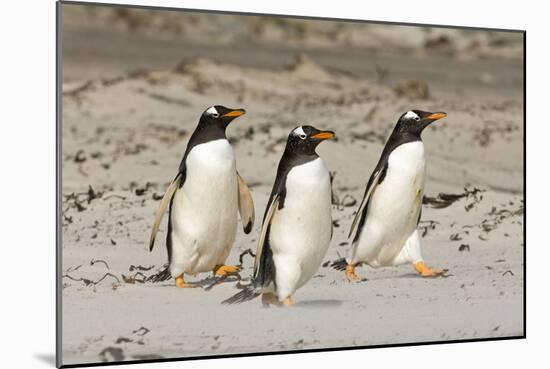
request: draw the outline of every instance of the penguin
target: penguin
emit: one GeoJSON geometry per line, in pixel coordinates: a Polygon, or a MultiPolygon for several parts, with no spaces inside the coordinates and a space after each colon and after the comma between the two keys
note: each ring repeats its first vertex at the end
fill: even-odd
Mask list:
{"type": "Polygon", "coordinates": [[[401,115],[383,150],[380,158],[369,180],[361,203],[350,228],[348,239],[356,229],[347,263],[343,258],[331,264],[335,269],[345,271],[346,278],[351,281],[359,279],[355,272],[356,266],[364,263],[372,267],[392,266],[411,263],[416,271],[423,277],[433,277],[443,274],[445,270],[428,268],[422,257],[417,227],[420,220],[425,178],[425,157],[424,146],[421,136],[424,129],[436,120],[446,117],[446,113],[440,112],[433,113],[417,110],[411,110],[401,115]]]}
{"type": "Polygon", "coordinates": [[[332,195],[330,174],[323,161],[316,152],[317,147],[322,141],[335,137],[334,132],[320,130],[308,125],[295,127],[289,134],[285,150],[279,163],[277,173],[265,212],[255,258],[254,271],[251,284],[237,294],[222,302],[226,304],[240,303],[262,295],[262,305],[290,306],[295,292],[309,281],[321,264],[329,246],[332,234],[331,199],[332,195]]]}
{"type": "Polygon", "coordinates": [[[184,274],[194,275],[201,272],[213,271],[215,275],[222,276],[228,273],[238,272],[239,268],[235,266],[225,265],[236,236],[239,212],[245,234],[249,234],[253,226],[255,217],[253,200],[248,187],[237,171],[234,151],[226,136],[226,128],[236,118],[246,113],[244,109],[232,109],[217,105],[210,107],[203,112],[195,130],[190,138],[179,167],[177,174],[165,192],[155,216],[148,249],[152,251],[162,218],[168,207],[168,227],[166,241],[170,275],[174,278],[178,288],[195,287],[196,285],[185,282],[184,274]]]}

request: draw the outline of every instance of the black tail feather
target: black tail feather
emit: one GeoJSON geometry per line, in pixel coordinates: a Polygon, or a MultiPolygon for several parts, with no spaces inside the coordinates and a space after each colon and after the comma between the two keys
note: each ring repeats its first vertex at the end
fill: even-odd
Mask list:
{"type": "Polygon", "coordinates": [[[236,304],[241,303],[252,300],[253,299],[257,297],[261,294],[253,285],[249,285],[231,297],[223,301],[222,300],[222,304],[228,305],[231,304],[236,304]]]}
{"type": "Polygon", "coordinates": [[[345,271],[348,264],[345,258],[341,258],[331,263],[331,267],[336,270],[341,271],[345,271]]]}

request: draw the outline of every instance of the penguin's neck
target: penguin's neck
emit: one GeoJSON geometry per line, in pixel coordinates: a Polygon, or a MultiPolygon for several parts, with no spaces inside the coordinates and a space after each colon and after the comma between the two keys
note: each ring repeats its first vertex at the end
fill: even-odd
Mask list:
{"type": "Polygon", "coordinates": [[[197,128],[193,134],[190,140],[194,146],[200,144],[220,139],[227,139],[226,135],[226,131],[225,127],[223,127],[216,125],[203,125],[199,124],[197,128]]]}
{"type": "Polygon", "coordinates": [[[287,165],[291,167],[309,162],[314,160],[318,158],[318,154],[314,151],[313,153],[307,153],[297,152],[293,150],[286,148],[282,159],[287,165]]]}
{"type": "Polygon", "coordinates": [[[386,149],[388,153],[399,146],[407,143],[419,141],[422,142],[421,133],[411,132],[401,132],[394,130],[390,136],[386,145],[386,149]]]}

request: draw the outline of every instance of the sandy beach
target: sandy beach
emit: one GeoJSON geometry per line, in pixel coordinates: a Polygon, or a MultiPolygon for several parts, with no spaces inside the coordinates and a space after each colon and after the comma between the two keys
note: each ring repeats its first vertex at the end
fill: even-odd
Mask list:
{"type": "MultiPolygon", "coordinates": [[[[478,49],[467,42],[479,35],[449,33],[443,46],[427,42],[438,37],[409,40],[410,49],[390,41],[403,31],[380,25],[366,33],[351,28],[347,43],[337,39],[335,48],[319,35],[281,43],[275,30],[263,30],[260,39],[231,38],[208,43],[189,32],[142,33],[139,26],[130,31],[82,25],[76,12],[64,16],[62,105],[62,332],[64,364],[199,356],[515,336],[523,335],[524,248],[523,147],[523,66],[521,48],[478,41],[478,49]],[[176,289],[172,280],[159,283],[143,282],[166,264],[165,218],[153,253],[148,252],[148,240],[155,212],[165,189],[176,172],[188,139],[202,112],[214,103],[247,110],[247,114],[231,124],[226,133],[236,152],[238,170],[251,188],[256,208],[256,225],[249,236],[240,230],[227,264],[239,264],[239,255],[249,249],[255,250],[262,216],[289,130],[302,123],[336,131],[337,139],[323,144],[317,150],[334,176],[334,235],[324,263],[312,280],[296,293],[294,308],[262,308],[259,300],[225,307],[219,303],[239,290],[232,280],[206,289],[176,289]],[[448,116],[423,132],[428,168],[421,228],[423,253],[428,265],[449,270],[445,278],[422,279],[409,266],[357,269],[366,282],[351,283],[327,264],[347,254],[350,244],[347,233],[369,177],[400,114],[411,109],[447,112],[448,116]],[[366,34],[380,43],[359,44],[366,34]],[[449,201],[449,194],[464,195],[449,201]]],[[[252,272],[253,258],[244,254],[241,274],[244,284],[252,272]]],[[[189,278],[206,286],[213,280],[207,273],[189,278]]]]}

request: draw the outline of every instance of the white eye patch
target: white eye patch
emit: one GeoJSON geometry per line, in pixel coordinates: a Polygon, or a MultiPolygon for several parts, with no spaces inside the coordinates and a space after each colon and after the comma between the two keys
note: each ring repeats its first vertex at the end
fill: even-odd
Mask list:
{"type": "Polygon", "coordinates": [[[418,119],[420,118],[416,113],[412,111],[408,111],[404,116],[404,118],[409,119],[418,119]]]}
{"type": "Polygon", "coordinates": [[[305,135],[305,132],[304,132],[302,127],[300,126],[296,128],[293,131],[293,135],[299,136],[301,135],[305,135]]]}
{"type": "Polygon", "coordinates": [[[213,106],[211,107],[210,107],[204,112],[208,115],[217,116],[219,116],[219,114],[215,107],[213,106]]]}
{"type": "Polygon", "coordinates": [[[302,127],[300,126],[296,128],[295,128],[292,133],[295,136],[297,136],[301,138],[301,139],[305,139],[307,136],[305,132],[304,132],[302,127]]]}

